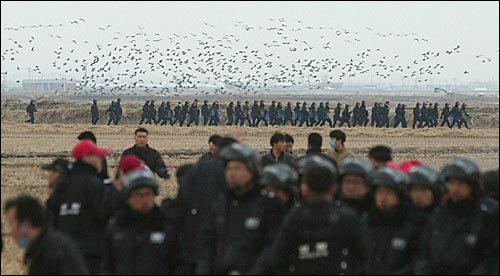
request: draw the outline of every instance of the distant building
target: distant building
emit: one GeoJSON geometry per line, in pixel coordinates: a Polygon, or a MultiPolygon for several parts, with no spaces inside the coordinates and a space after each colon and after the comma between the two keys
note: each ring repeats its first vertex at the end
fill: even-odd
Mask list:
{"type": "Polygon", "coordinates": [[[39,79],[35,80],[22,80],[22,86],[23,90],[31,91],[53,91],[57,90],[61,91],[68,90],[74,90],[76,87],[76,83],[72,81],[63,79],[59,80],[53,79],[39,79]]]}

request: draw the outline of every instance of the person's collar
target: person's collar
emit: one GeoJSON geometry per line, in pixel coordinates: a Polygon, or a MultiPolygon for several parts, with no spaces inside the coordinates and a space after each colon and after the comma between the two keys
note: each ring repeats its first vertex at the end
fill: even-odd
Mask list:
{"type": "Polygon", "coordinates": [[[134,147],[144,148],[148,148],[149,146],[147,143],[145,146],[141,146],[137,144],[135,144],[134,147]]]}
{"type": "Polygon", "coordinates": [[[236,189],[232,190],[229,191],[231,196],[242,199],[247,198],[248,195],[252,193],[251,192],[256,190],[257,188],[253,181],[250,182],[245,185],[236,189]]]}
{"type": "Polygon", "coordinates": [[[283,154],[284,156],[284,152],[282,152],[278,155],[275,155],[274,149],[271,149],[270,152],[271,154],[274,159],[281,157],[283,154]]]}

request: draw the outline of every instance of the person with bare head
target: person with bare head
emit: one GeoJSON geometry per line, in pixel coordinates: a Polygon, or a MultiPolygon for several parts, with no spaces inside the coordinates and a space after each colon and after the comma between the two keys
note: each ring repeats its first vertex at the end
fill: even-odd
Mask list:
{"type": "Polygon", "coordinates": [[[209,152],[208,152],[204,154],[200,157],[199,161],[205,160],[211,158],[215,158],[217,151],[217,146],[222,138],[220,135],[215,134],[210,136],[208,142],[209,148],[209,152]]]}
{"type": "Polygon", "coordinates": [[[122,157],[132,154],[134,154],[138,156],[140,160],[144,161],[147,166],[155,173],[160,177],[165,179],[169,179],[169,174],[161,155],[158,151],[150,147],[148,143],[149,139],[149,133],[147,129],[143,128],[138,128],[134,133],[135,146],[127,149],[123,152],[122,157]]]}
{"type": "Polygon", "coordinates": [[[21,195],[17,197],[7,200],[4,208],[6,217],[11,230],[11,236],[19,246],[25,250],[24,261],[28,266],[28,275],[87,275],[88,271],[83,258],[79,250],[73,241],[67,236],[59,232],[55,231],[48,225],[43,207],[37,199],[27,195],[21,195]]]}
{"type": "Polygon", "coordinates": [[[262,166],[264,167],[271,164],[278,163],[283,163],[293,167],[296,165],[296,158],[292,155],[286,152],[286,139],[284,134],[277,132],[272,135],[270,140],[270,144],[272,148],[269,153],[262,156],[262,166]]]}

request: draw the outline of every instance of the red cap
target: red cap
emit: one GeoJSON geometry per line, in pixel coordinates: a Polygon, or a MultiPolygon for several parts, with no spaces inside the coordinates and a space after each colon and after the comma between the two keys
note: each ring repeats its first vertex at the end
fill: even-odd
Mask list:
{"type": "Polygon", "coordinates": [[[79,141],[74,147],[72,151],[72,156],[75,158],[79,159],[87,155],[91,154],[100,156],[104,156],[108,154],[110,152],[106,149],[97,147],[91,140],[87,139],[82,139],[84,140],[79,141]]]}
{"type": "Polygon", "coordinates": [[[119,165],[119,170],[126,174],[130,171],[140,168],[143,168],[144,166],[140,159],[139,159],[137,155],[130,155],[125,156],[120,160],[119,165]]]}
{"type": "Polygon", "coordinates": [[[404,161],[404,162],[400,164],[400,168],[403,172],[408,173],[410,169],[414,166],[421,165],[421,162],[417,160],[407,160],[409,161],[404,161]]]}
{"type": "Polygon", "coordinates": [[[411,167],[419,165],[421,165],[421,162],[417,160],[409,160],[401,163],[397,163],[393,161],[390,161],[386,162],[386,166],[389,167],[400,170],[401,171],[405,173],[408,173],[411,167]]]}

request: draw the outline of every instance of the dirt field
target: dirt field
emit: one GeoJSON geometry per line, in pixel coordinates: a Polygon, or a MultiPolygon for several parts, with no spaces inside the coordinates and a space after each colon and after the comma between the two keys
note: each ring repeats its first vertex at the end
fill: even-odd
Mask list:
{"type": "MultiPolygon", "coordinates": [[[[98,145],[111,150],[108,160],[110,175],[114,174],[119,156],[124,149],[133,145],[133,132],[137,126],[133,124],[113,126],[82,124],[62,124],[60,119],[57,124],[39,124],[31,125],[20,123],[25,115],[20,109],[12,108],[17,116],[8,114],[2,103],[1,148],[1,200],[3,204],[7,198],[22,193],[26,193],[36,196],[42,200],[47,198],[45,183],[39,167],[59,156],[68,157],[79,133],[84,130],[91,130],[96,134],[98,145]]],[[[357,154],[365,156],[371,146],[379,144],[389,145],[393,148],[395,160],[418,159],[425,163],[439,167],[452,157],[464,155],[476,159],[484,169],[499,167],[498,104],[490,106],[477,108],[484,111],[484,117],[488,116],[491,126],[478,129],[422,129],[416,130],[406,129],[342,128],[347,134],[346,146],[357,154]]],[[[330,128],[316,127],[311,128],[269,127],[255,129],[246,127],[197,127],[191,128],[147,126],[150,131],[150,145],[160,151],[172,174],[179,165],[196,161],[207,148],[208,137],[213,133],[235,135],[241,137],[242,141],[256,147],[262,152],[269,150],[269,139],[273,132],[278,130],[292,134],[296,140],[294,152],[299,155],[305,153],[307,134],[314,131],[322,134],[326,142],[330,128]]],[[[2,253],[1,274],[15,274],[24,273],[25,269],[21,263],[22,257],[21,252],[8,236],[3,235],[4,249],[2,253]]],[[[161,182],[161,199],[166,196],[175,197],[177,188],[175,179],[161,182]]],[[[5,224],[2,213],[2,225],[3,233],[7,233],[9,229],[5,224]]],[[[73,122],[75,117],[66,117],[67,122],[73,122]]],[[[49,114],[48,108],[41,113],[49,114]]],[[[76,121],[85,120],[77,117],[76,121]]]]}

